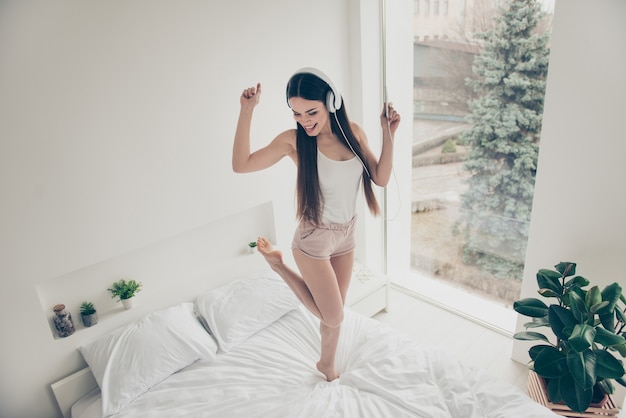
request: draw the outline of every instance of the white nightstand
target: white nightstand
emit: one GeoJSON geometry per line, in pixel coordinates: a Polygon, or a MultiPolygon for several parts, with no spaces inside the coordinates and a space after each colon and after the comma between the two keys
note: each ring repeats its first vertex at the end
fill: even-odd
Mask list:
{"type": "Polygon", "coordinates": [[[389,285],[387,277],[382,274],[375,273],[362,264],[355,262],[353,269],[353,274],[347,296],[346,306],[355,311],[365,316],[370,317],[381,311],[387,311],[388,307],[388,291],[389,285]]]}

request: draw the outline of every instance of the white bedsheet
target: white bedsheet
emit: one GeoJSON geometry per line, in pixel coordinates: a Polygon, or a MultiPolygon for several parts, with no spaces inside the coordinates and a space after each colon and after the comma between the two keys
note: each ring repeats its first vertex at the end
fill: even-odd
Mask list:
{"type": "MultiPolygon", "coordinates": [[[[281,417],[298,417],[399,418],[406,417],[511,418],[556,417],[552,412],[536,403],[512,385],[493,379],[477,370],[467,368],[437,347],[422,345],[376,321],[347,310],[337,353],[337,364],[341,377],[330,383],[314,368],[319,355],[318,321],[302,307],[293,311],[227,353],[218,355],[212,362],[198,362],[171,376],[137,399],[117,417],[218,417],[222,418],[281,417]]],[[[99,397],[93,396],[73,408],[73,418],[91,418],[99,415],[99,397]]]]}

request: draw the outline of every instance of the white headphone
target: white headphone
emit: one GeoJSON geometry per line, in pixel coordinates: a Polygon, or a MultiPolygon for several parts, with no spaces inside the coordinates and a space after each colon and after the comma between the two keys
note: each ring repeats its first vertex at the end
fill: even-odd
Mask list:
{"type": "MultiPolygon", "coordinates": [[[[335,113],[342,105],[342,99],[341,95],[334,85],[330,78],[325,74],[321,71],[315,68],[311,67],[306,67],[299,70],[293,74],[292,78],[299,74],[311,74],[319,78],[329,85],[331,90],[327,93],[326,104],[327,110],[331,113],[335,113]]],[[[288,105],[289,103],[289,97],[287,97],[288,105]]]]}

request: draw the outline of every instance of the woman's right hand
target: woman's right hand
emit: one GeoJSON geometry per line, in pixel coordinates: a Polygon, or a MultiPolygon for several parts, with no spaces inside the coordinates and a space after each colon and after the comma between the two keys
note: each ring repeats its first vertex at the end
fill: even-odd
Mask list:
{"type": "Polygon", "coordinates": [[[261,92],[261,84],[257,83],[256,87],[251,87],[244,90],[240,98],[240,103],[242,107],[255,107],[259,103],[261,92]]]}

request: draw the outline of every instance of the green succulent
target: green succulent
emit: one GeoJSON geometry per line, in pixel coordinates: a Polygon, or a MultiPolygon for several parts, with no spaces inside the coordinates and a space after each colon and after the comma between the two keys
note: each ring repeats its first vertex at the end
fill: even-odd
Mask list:
{"type": "Polygon", "coordinates": [[[91,315],[97,312],[92,302],[83,302],[80,306],[80,311],[81,315],[91,315]]]}
{"type": "Polygon", "coordinates": [[[139,292],[143,284],[134,280],[125,281],[127,280],[122,279],[112,284],[114,285],[107,290],[111,292],[113,298],[119,298],[119,300],[123,300],[132,298],[138,292],[139,292]]]}

